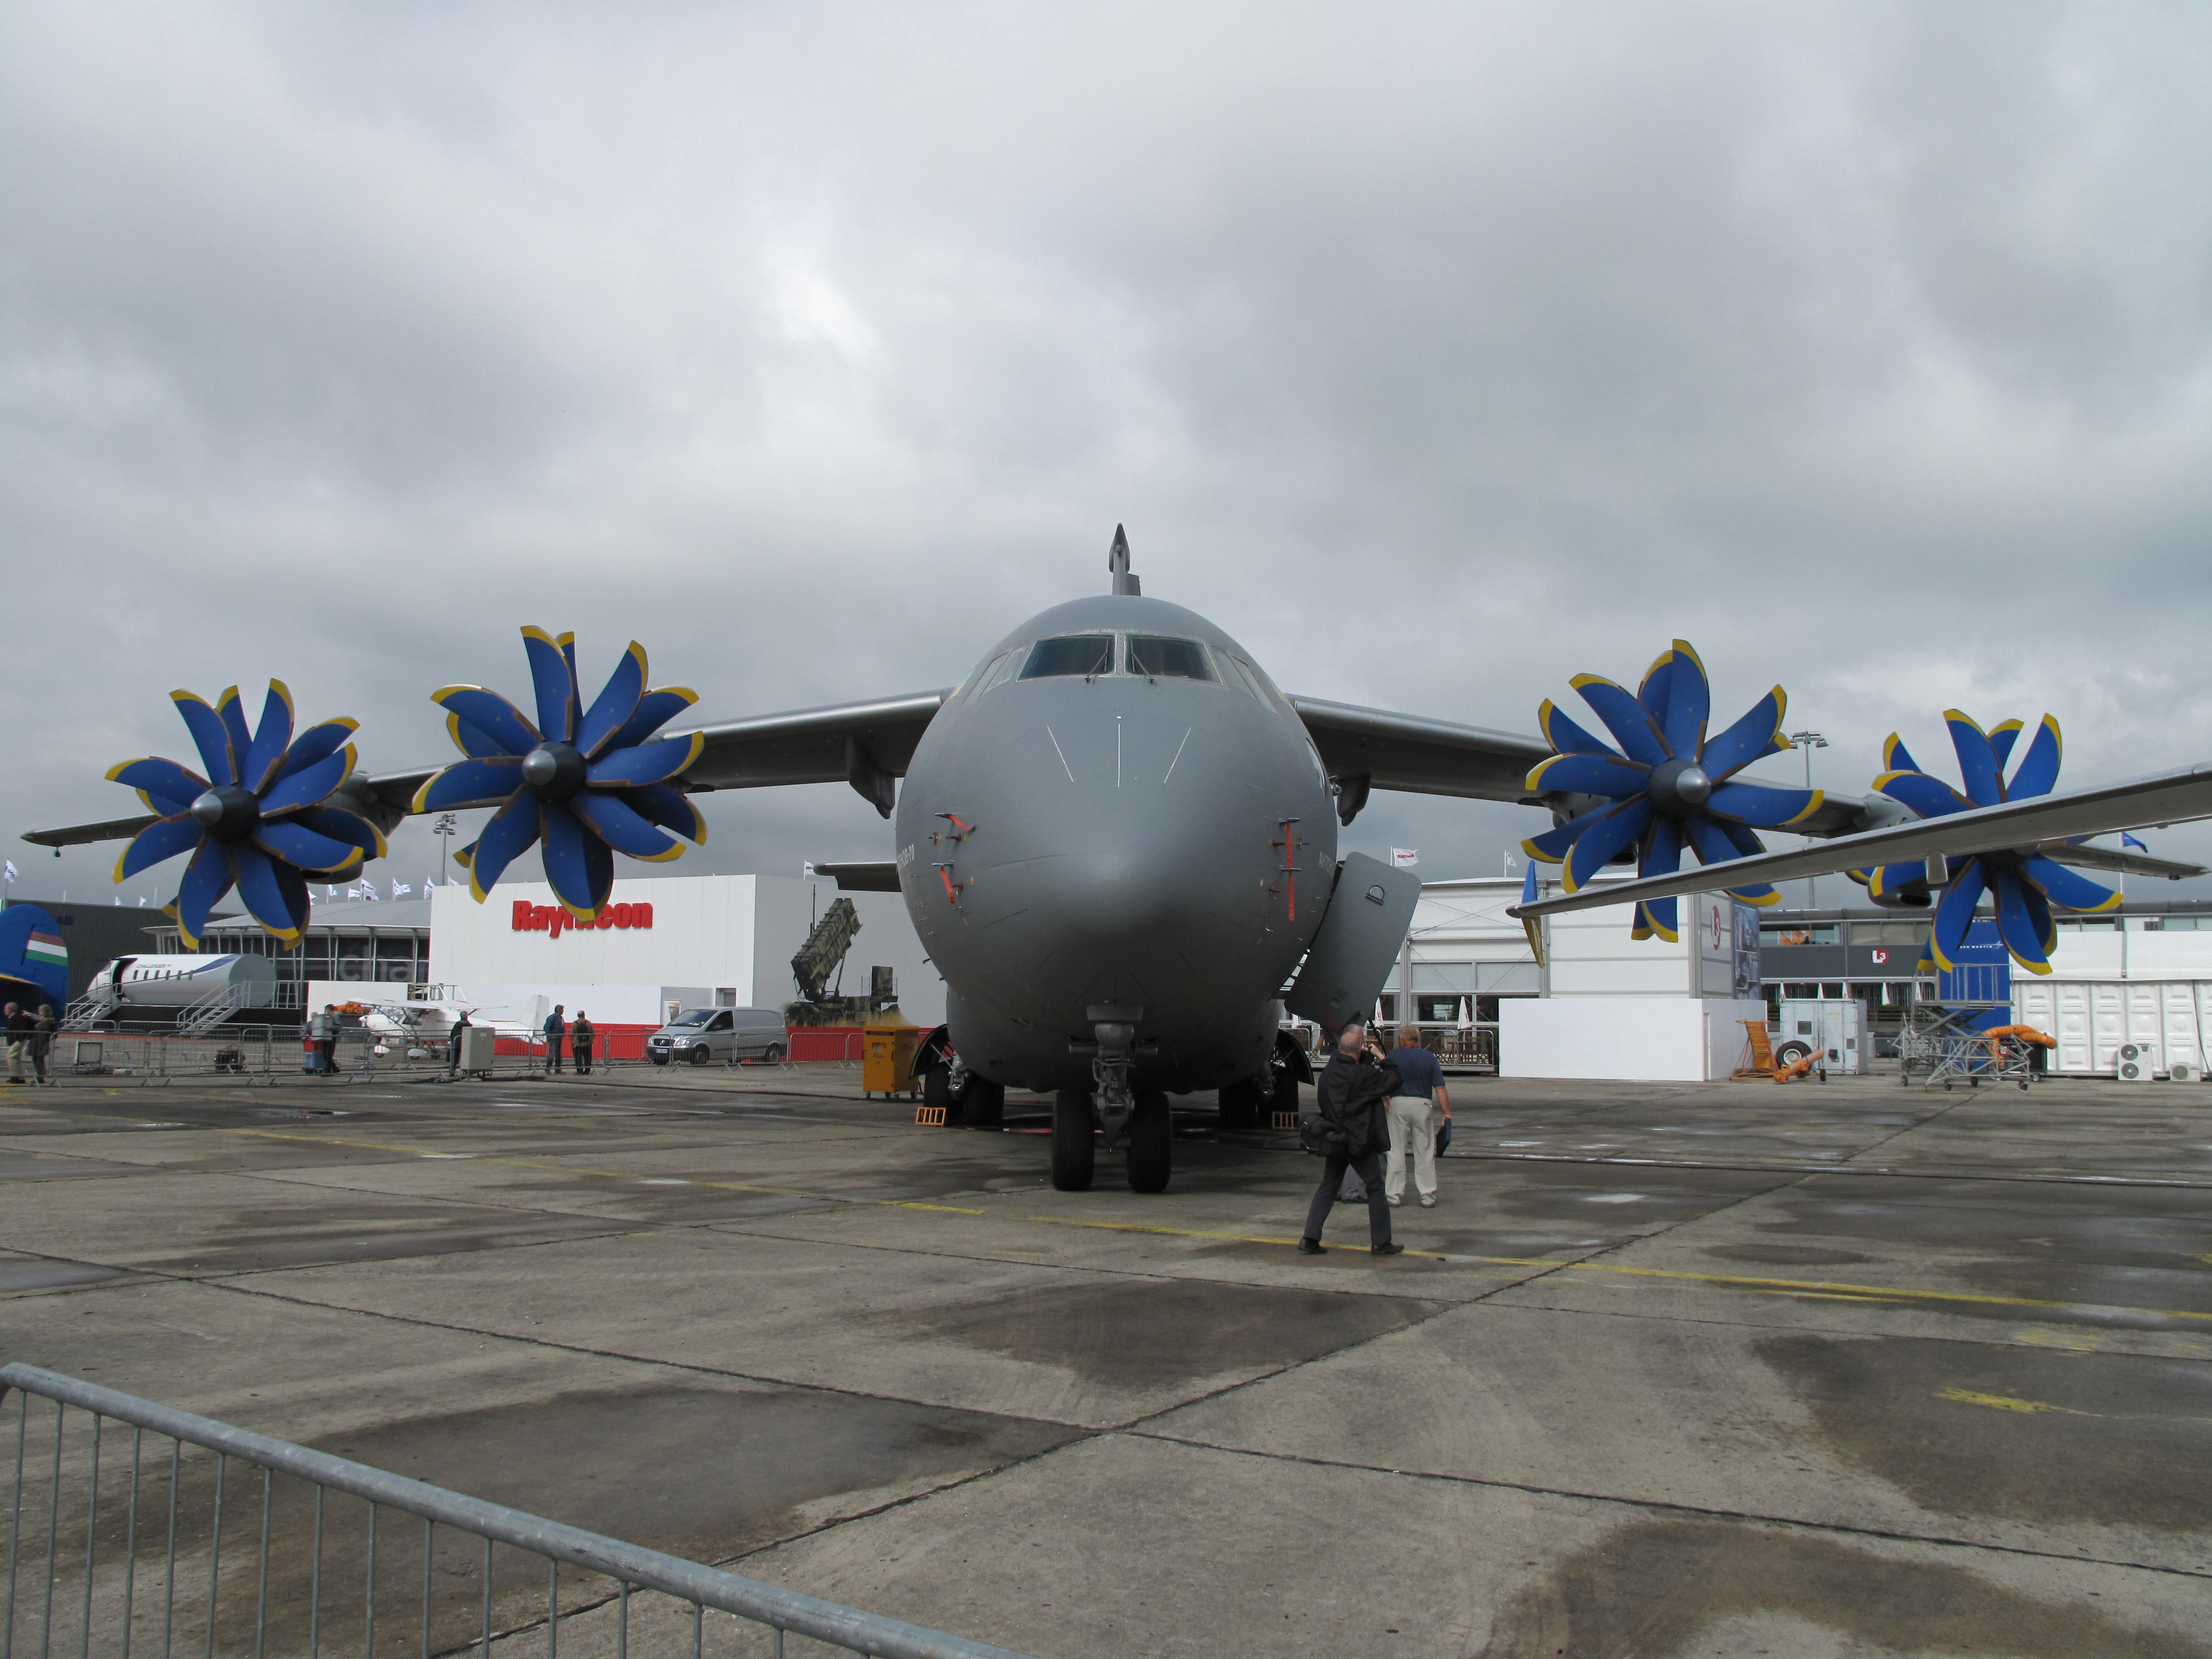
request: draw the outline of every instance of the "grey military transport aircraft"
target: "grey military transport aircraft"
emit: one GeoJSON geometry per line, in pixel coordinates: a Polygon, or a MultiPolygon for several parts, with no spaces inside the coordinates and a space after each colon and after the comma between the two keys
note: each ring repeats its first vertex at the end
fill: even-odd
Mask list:
{"type": "MultiPolygon", "coordinates": [[[[1170,1095],[1214,1090],[1231,1127],[1294,1103],[1307,1062],[1282,1030],[1284,1011],[1329,1025],[1371,1008],[1398,957],[1420,888],[1417,877],[1361,854],[1338,858],[1338,835],[1377,789],[1547,806],[1559,830],[1613,810],[1606,797],[1530,775],[1545,764],[1584,765],[1579,731],[1546,705],[1544,738],[1283,694],[1246,648],[1203,616],[1142,592],[1119,526],[1109,554],[1109,592],[1054,606],[1007,633],[952,690],[715,723],[647,740],[691,693],[644,690],[645,653],[636,645],[587,712],[575,679],[574,641],[525,629],[538,690],[538,721],[480,687],[438,691],[462,763],[368,776],[331,752],[351,722],[313,727],[289,749],[290,696],[275,686],[259,737],[248,734],[234,690],[216,708],[178,693],[213,783],[166,762],[128,762],[110,775],[138,788],[156,815],[32,833],[43,846],[135,836],[120,872],[201,842],[179,899],[195,928],[228,872],[257,917],[285,937],[284,895],[342,854],[381,852],[381,834],[410,811],[499,806],[471,852],[477,896],[542,834],[548,878],[570,909],[587,919],[605,902],[613,849],[657,859],[679,851],[654,825],[702,839],[705,825],[685,797],[720,790],[844,781],[894,824],[894,860],[817,866],[847,889],[899,891],[947,990],[947,1022],[922,1045],[929,1096],[973,1126],[997,1121],[1008,1085],[1052,1093],[1051,1176],[1063,1190],[1090,1186],[1098,1141],[1123,1152],[1132,1189],[1161,1191],[1170,1179],[1170,1095]]],[[[1650,800],[1682,820],[1734,799],[1788,811],[1792,831],[1856,843],[1905,830],[1946,836],[1880,793],[1861,800],[1707,774],[1680,760],[1656,769],[1650,800]]],[[[1779,690],[1734,728],[1745,761],[1777,751],[1779,690]]],[[[2066,835],[2141,824],[2115,803],[2067,822],[2066,835]]],[[[1696,747],[1707,756],[1700,666],[1697,668],[1696,747]]],[[[1716,886],[1710,872],[1680,878],[1674,892],[1716,886]]],[[[1645,689],[1664,703],[1663,656],[1645,689]]],[[[2080,862],[2119,858],[2083,848],[2080,862]]]]}

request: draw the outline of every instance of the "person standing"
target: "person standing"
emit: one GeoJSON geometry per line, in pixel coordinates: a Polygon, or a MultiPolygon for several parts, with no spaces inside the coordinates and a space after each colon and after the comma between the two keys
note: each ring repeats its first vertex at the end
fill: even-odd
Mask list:
{"type": "Polygon", "coordinates": [[[9,1084],[20,1084],[26,1081],[22,1074],[27,1042],[36,1022],[14,1002],[7,1002],[4,1008],[5,1033],[9,1065],[9,1084]]]}
{"type": "Polygon", "coordinates": [[[334,1004],[325,1004],[317,1020],[315,1032],[319,1071],[325,1074],[336,1074],[335,1054],[340,1027],[339,1018],[334,1004]]]}
{"type": "Polygon", "coordinates": [[[562,1047],[566,1029],[564,1006],[556,1004],[544,1023],[543,1030],[546,1042],[550,1073],[559,1074],[562,1069],[562,1047]]]}
{"type": "Polygon", "coordinates": [[[589,1021],[586,1012],[580,1008],[568,1031],[570,1051],[578,1076],[591,1074],[595,1030],[589,1021]]]}
{"type": "Polygon", "coordinates": [[[48,1056],[58,1030],[58,1023],[51,1005],[41,1005],[29,1042],[29,1048],[37,1084],[43,1087],[53,1082],[48,1072],[48,1056]]]}
{"type": "Polygon", "coordinates": [[[1365,1188],[1373,1255],[1401,1254],[1404,1247],[1392,1241],[1389,1207],[1384,1198],[1380,1152],[1388,1141],[1385,1102],[1401,1089],[1400,1074],[1367,1036],[1364,1020],[1353,1019],[1341,1026],[1336,1051],[1316,1085],[1318,1113],[1329,1130],[1322,1176],[1314,1196],[1297,1249],[1307,1255],[1326,1253],[1319,1240],[1348,1169],[1358,1172],[1365,1188]]]}
{"type": "Polygon", "coordinates": [[[1441,1111],[1443,1121],[1449,1121],[1449,1099],[1440,1065],[1434,1054],[1420,1044],[1418,1027],[1409,1024],[1399,1028],[1399,1047],[1391,1058],[1400,1077],[1400,1091],[1391,1097],[1388,1110],[1389,1137],[1385,1184],[1388,1203],[1394,1207],[1401,1205],[1410,1150],[1414,1182],[1422,1207],[1433,1207],[1437,1201],[1435,1147],[1441,1111]]]}
{"type": "Polygon", "coordinates": [[[450,1027],[447,1038],[448,1050],[447,1075],[449,1079],[457,1075],[465,1032],[471,1025],[469,1011],[462,1008],[450,1027]]]}

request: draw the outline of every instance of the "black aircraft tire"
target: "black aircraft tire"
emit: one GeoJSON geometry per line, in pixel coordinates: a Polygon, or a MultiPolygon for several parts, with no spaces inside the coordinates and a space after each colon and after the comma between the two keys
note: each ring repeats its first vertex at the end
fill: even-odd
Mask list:
{"type": "Polygon", "coordinates": [[[1223,1088],[1218,1092],[1221,1129],[1230,1132],[1247,1132],[1261,1127],[1263,1109],[1267,1099],[1259,1081],[1245,1079],[1223,1088]]]}
{"type": "Polygon", "coordinates": [[[1808,1044],[1793,1041],[1784,1043],[1774,1051],[1777,1062],[1781,1065],[1792,1065],[1810,1056],[1812,1051],[1808,1044]]]}
{"type": "Polygon", "coordinates": [[[951,1127],[958,1126],[957,1103],[954,1101],[950,1087],[949,1069],[941,1063],[924,1074],[921,1103],[925,1109],[945,1109],[945,1127],[951,1127]]]}
{"type": "Polygon", "coordinates": [[[1172,1166],[1172,1127],[1168,1099],[1164,1093],[1150,1091],[1139,1095],[1128,1125],[1127,1152],[1127,1182],[1132,1192],[1152,1194],[1164,1191],[1170,1183],[1172,1166]]]}
{"type": "Polygon", "coordinates": [[[1053,1184],[1057,1190],[1079,1192],[1090,1189],[1094,1176],[1095,1139],[1091,1102],[1088,1091],[1063,1089],[1055,1095],[1051,1133],[1051,1164],[1053,1184]]]}
{"type": "Polygon", "coordinates": [[[969,1127],[1000,1127],[1004,1122],[1005,1085],[972,1074],[961,1097],[963,1121],[969,1127]]]}

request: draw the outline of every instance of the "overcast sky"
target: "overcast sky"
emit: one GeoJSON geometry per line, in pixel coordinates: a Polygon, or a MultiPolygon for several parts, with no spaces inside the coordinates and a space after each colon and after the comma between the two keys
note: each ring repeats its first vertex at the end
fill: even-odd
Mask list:
{"type": "MultiPolygon", "coordinates": [[[[2212,10],[2199,5],[91,5],[15,0],[0,13],[0,575],[7,638],[0,815],[26,894],[106,895],[115,847],[52,856],[11,840],[20,830],[133,811],[109,765],[190,748],[165,693],[288,679],[306,717],[354,714],[372,771],[448,757],[432,688],[463,680],[526,695],[520,624],[574,630],[594,684],[633,636],[716,718],[948,685],[1025,614],[1104,585],[1107,539],[1126,520],[1146,589],[1212,616],[1294,690],[1522,731],[1582,671],[1631,682],[1677,633],[1698,645],[1724,720],[1779,678],[1798,725],[1826,732],[1814,781],[1863,791],[1892,728],[1948,773],[1941,711],[2063,721],[2065,787],[2212,756],[2212,10]]],[[[710,845],[674,868],[796,873],[802,857],[889,857],[884,824],[840,786],[714,797],[710,845]]],[[[1350,844],[1419,846],[1425,876],[1486,873],[1544,819],[1529,809],[1377,796],[1350,844]]],[[[418,879],[436,857],[419,823],[397,836],[387,877],[418,879]]],[[[2212,861],[2212,831],[2151,833],[2153,849],[2212,861]]],[[[162,902],[177,878],[167,866],[125,890],[162,902]]]]}

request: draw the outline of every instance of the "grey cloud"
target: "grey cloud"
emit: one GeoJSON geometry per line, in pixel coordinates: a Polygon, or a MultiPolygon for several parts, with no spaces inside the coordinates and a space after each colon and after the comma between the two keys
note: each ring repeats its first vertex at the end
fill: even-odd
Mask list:
{"type": "MultiPolygon", "coordinates": [[[[107,764],[182,742],[162,693],[283,673],[307,706],[357,714],[372,765],[436,759],[444,740],[424,694],[452,679],[519,684],[518,623],[576,628],[599,670],[633,635],[717,715],[950,683],[1020,615],[1101,581],[1105,536],[1127,520],[1148,587],[1215,615],[1294,687],[1519,729],[1579,671],[1630,679],[1676,633],[1698,642],[1730,713],[1778,679],[1831,740],[1820,781],[1863,788],[1893,726],[1938,754],[1942,708],[2064,720],[2075,782],[2212,754],[2212,697],[2200,645],[2212,524],[2210,23],[2185,7],[1740,5],[1395,8],[215,8],[148,15],[25,5],[0,28],[0,498],[10,531],[10,606],[58,624],[17,632],[2,807],[18,827],[118,811],[107,764]],[[1346,628],[1372,632],[1371,653],[1318,649],[1346,628]]],[[[706,868],[879,851],[874,815],[830,789],[717,800],[706,868]]],[[[1529,815],[1454,803],[1382,801],[1358,835],[1425,847],[1425,870],[1493,870],[1529,815]]],[[[2156,838],[2212,858],[2212,833],[2156,838]]]]}

